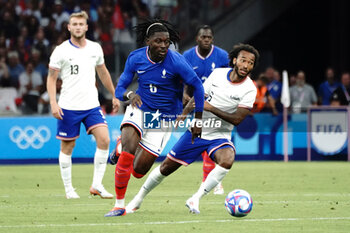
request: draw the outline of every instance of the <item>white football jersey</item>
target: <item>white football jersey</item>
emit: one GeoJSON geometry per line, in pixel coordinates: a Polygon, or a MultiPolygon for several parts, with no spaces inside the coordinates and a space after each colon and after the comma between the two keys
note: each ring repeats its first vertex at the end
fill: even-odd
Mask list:
{"type": "Polygon", "coordinates": [[[104,55],[101,46],[97,43],[86,39],[86,45],[82,49],[74,45],[68,40],[55,48],[50,58],[49,67],[60,71],[60,76],[62,80],[62,87],[58,104],[61,108],[69,110],[88,110],[100,106],[98,99],[98,92],[96,86],[96,74],[95,67],[104,64],[104,55]]]}
{"type": "MultiPolygon", "coordinates": [[[[252,108],[256,97],[257,91],[256,87],[250,77],[246,77],[241,83],[232,83],[229,79],[229,75],[233,68],[216,68],[210,75],[203,85],[205,93],[208,95],[207,101],[215,107],[225,112],[232,113],[236,111],[238,107],[248,108],[252,108]]],[[[231,140],[231,135],[234,125],[222,119],[210,112],[204,110],[203,115],[203,123],[207,122],[209,126],[208,127],[204,125],[202,129],[202,138],[209,140],[224,138],[231,140]],[[217,123],[221,121],[221,125],[217,123]]]]}

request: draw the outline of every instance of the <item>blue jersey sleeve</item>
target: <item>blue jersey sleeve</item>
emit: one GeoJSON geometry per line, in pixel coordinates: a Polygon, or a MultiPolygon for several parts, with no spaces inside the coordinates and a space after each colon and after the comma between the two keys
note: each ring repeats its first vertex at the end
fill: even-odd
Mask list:
{"type": "Polygon", "coordinates": [[[194,96],[193,94],[195,101],[195,112],[203,112],[204,106],[204,91],[202,83],[198,77],[197,76],[197,80],[193,83],[194,92],[194,96]]]}
{"type": "Polygon", "coordinates": [[[193,87],[194,91],[193,95],[195,100],[195,112],[203,112],[204,98],[204,91],[202,83],[192,68],[188,63],[182,55],[181,59],[177,60],[179,61],[177,69],[180,75],[186,84],[193,87]]]}
{"type": "Polygon", "coordinates": [[[124,72],[121,75],[116,88],[115,93],[115,97],[119,99],[120,100],[124,101],[124,94],[127,89],[127,88],[131,83],[133,79],[134,75],[134,66],[132,63],[132,55],[129,55],[129,56],[125,64],[124,72]]]}

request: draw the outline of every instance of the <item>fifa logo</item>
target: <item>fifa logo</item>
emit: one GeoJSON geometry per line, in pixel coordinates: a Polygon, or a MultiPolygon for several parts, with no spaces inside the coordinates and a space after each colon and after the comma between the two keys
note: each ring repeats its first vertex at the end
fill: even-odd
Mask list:
{"type": "Polygon", "coordinates": [[[148,129],[160,129],[161,127],[161,119],[160,121],[161,112],[160,114],[158,109],[157,111],[153,113],[151,112],[144,112],[144,117],[143,128],[148,129]]]}
{"type": "Polygon", "coordinates": [[[49,129],[45,126],[41,126],[37,128],[37,129],[32,126],[26,126],[23,130],[20,126],[15,126],[11,128],[9,132],[9,136],[12,142],[16,143],[17,145],[20,149],[26,149],[30,147],[31,147],[35,149],[39,149],[43,147],[46,142],[48,142],[51,137],[51,133],[49,129]]]}

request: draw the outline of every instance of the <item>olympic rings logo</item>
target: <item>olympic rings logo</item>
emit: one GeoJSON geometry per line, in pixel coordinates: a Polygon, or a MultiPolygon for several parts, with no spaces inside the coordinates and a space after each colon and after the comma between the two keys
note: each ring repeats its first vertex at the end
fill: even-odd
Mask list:
{"type": "Polygon", "coordinates": [[[42,148],[45,143],[50,139],[51,135],[49,128],[45,126],[41,126],[37,128],[37,129],[32,126],[28,126],[23,129],[19,126],[15,126],[11,128],[9,132],[9,136],[12,142],[16,143],[19,148],[22,149],[26,149],[31,146],[35,149],[39,149],[42,148]]]}

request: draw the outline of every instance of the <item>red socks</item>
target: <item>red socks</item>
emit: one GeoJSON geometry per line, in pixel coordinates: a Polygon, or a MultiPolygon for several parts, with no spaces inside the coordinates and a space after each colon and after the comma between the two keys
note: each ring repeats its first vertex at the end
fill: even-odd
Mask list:
{"type": "Polygon", "coordinates": [[[120,154],[120,157],[116,166],[115,173],[115,186],[116,198],[119,199],[124,199],[126,191],[130,177],[131,173],[134,170],[132,169],[133,165],[134,155],[124,151],[120,154]]]}
{"type": "Polygon", "coordinates": [[[215,163],[208,155],[206,151],[205,150],[202,154],[203,162],[203,177],[202,181],[203,183],[206,179],[208,175],[215,167],[215,163]]]}

